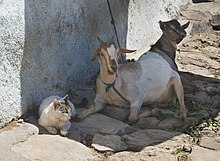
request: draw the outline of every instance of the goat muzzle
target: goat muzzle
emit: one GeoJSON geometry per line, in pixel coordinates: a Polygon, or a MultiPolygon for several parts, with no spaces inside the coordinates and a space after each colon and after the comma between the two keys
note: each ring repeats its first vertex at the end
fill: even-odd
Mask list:
{"type": "Polygon", "coordinates": [[[111,65],[112,70],[115,72],[117,71],[117,64],[115,60],[112,60],[111,65]]]}
{"type": "Polygon", "coordinates": [[[117,70],[117,66],[111,66],[112,69],[115,73],[117,70]]]}

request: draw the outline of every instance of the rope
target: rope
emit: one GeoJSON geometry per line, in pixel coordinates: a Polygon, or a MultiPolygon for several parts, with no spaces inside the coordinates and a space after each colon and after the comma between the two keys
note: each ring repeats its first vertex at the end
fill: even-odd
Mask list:
{"type": "MultiPolygon", "coordinates": [[[[110,0],[107,0],[108,8],[110,13],[111,19],[111,23],[113,26],[116,38],[118,46],[119,47],[120,47],[119,38],[118,37],[117,30],[115,24],[115,23],[112,12],[111,7],[109,1],[110,0]]],[[[125,61],[125,60],[122,54],[120,56],[120,60],[123,64],[125,61]]]]}
{"type": "Polygon", "coordinates": [[[110,88],[114,88],[112,89],[123,99],[127,102],[129,103],[129,100],[124,97],[115,87],[115,81],[111,84],[106,84],[101,78],[100,76],[100,78],[105,85],[107,85],[106,89],[105,90],[106,94],[110,89],[110,88]]]}

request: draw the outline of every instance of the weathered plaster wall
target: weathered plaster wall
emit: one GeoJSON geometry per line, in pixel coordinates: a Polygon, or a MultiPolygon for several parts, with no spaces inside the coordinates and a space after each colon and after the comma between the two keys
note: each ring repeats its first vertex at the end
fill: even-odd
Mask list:
{"type": "MultiPolygon", "coordinates": [[[[68,0],[64,1],[56,0],[25,0],[25,45],[24,56],[22,61],[21,78],[22,106],[24,112],[28,108],[32,108],[38,106],[42,99],[53,94],[63,95],[72,90],[86,86],[93,75],[97,73],[98,69],[98,61],[94,62],[89,61],[90,56],[98,46],[97,38],[98,34],[103,40],[110,40],[115,34],[111,23],[111,19],[106,0],[68,0]]],[[[121,45],[125,47],[125,42],[127,31],[128,0],[121,0],[119,1],[110,1],[116,24],[121,45]]]]}
{"type": "Polygon", "coordinates": [[[0,127],[6,122],[10,121],[13,117],[21,115],[21,97],[20,92],[21,88],[20,83],[20,73],[21,63],[23,55],[24,37],[24,24],[25,26],[24,17],[24,0],[0,0],[0,127]]]}
{"type": "Polygon", "coordinates": [[[140,55],[143,52],[148,50],[150,45],[155,43],[159,38],[162,33],[160,29],[158,24],[159,20],[163,21],[167,21],[171,19],[176,17],[179,13],[180,6],[185,5],[192,2],[190,1],[192,0],[164,0],[156,1],[148,0],[140,1],[134,0],[130,0],[129,6],[128,21],[127,45],[127,48],[133,49],[137,49],[138,51],[134,54],[127,54],[127,58],[133,58],[137,59],[140,55]]]}

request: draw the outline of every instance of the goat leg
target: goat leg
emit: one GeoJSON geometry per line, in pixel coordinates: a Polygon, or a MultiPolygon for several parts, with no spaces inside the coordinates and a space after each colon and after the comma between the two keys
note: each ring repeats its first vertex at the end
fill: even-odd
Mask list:
{"type": "Polygon", "coordinates": [[[131,123],[133,123],[137,121],[138,119],[138,115],[140,108],[141,107],[131,106],[130,109],[130,113],[128,118],[128,122],[131,123]]]}
{"type": "Polygon", "coordinates": [[[176,77],[172,77],[172,79],[171,77],[174,88],[176,94],[180,105],[180,119],[183,121],[185,121],[186,117],[186,112],[184,100],[184,94],[183,87],[181,83],[180,79],[179,79],[176,77]]]}
{"type": "Polygon", "coordinates": [[[144,113],[139,114],[139,118],[150,117],[157,117],[158,119],[162,117],[162,112],[160,110],[156,109],[150,109],[143,112],[144,113]]]}
{"type": "Polygon", "coordinates": [[[89,115],[93,113],[95,113],[103,109],[104,107],[105,106],[101,103],[96,103],[94,104],[93,104],[87,109],[83,111],[78,114],[77,114],[76,118],[77,120],[81,120],[88,116],[89,115]]]}

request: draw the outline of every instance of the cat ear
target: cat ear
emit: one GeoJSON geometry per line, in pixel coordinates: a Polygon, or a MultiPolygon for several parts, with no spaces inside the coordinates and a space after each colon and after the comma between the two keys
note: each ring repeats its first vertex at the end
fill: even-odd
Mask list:
{"type": "Polygon", "coordinates": [[[60,104],[60,102],[56,99],[54,99],[53,104],[53,106],[55,110],[59,108],[60,104]]]}
{"type": "Polygon", "coordinates": [[[65,104],[68,104],[68,100],[69,98],[68,93],[67,95],[63,97],[63,99],[65,102],[65,104]]]}

